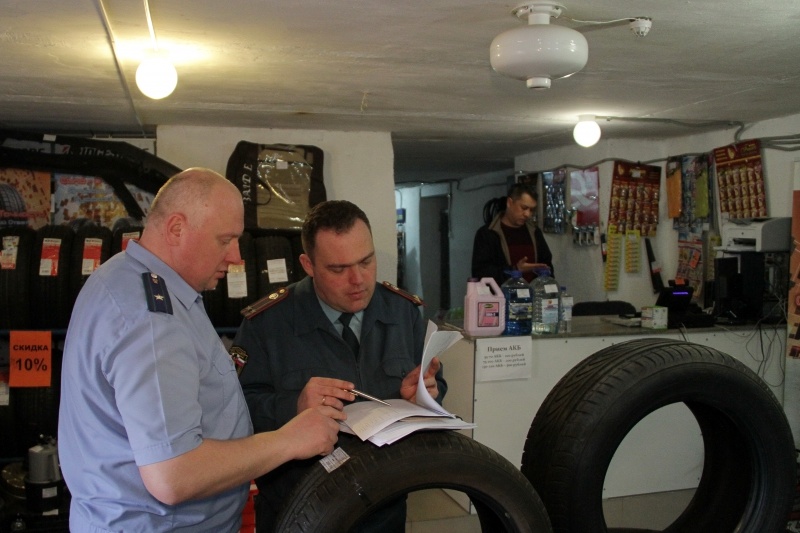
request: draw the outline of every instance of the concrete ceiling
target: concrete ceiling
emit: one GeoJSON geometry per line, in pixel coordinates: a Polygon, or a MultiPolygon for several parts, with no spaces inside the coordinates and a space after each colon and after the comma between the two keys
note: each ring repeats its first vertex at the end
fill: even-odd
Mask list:
{"type": "MultiPolygon", "coordinates": [[[[527,90],[525,83],[496,74],[489,65],[489,44],[497,34],[524,24],[510,13],[517,3],[463,0],[149,0],[158,43],[172,54],[179,74],[178,88],[170,97],[156,102],[143,96],[134,85],[135,70],[151,40],[142,0],[0,0],[0,127],[63,134],[152,134],[158,124],[391,132],[395,149],[396,182],[454,178],[513,168],[513,156],[572,143],[571,130],[579,114],[672,119],[754,121],[800,113],[800,2],[793,0],[575,0],[565,2],[566,12],[552,23],[579,29],[589,41],[589,64],[574,76],[554,81],[550,90],[527,90]],[[634,36],[624,23],[598,26],[577,22],[639,17],[652,17],[654,27],[644,39],[634,36]]],[[[602,124],[605,138],[660,138],[687,134],[686,128],[665,123],[614,121],[602,124]]]]}

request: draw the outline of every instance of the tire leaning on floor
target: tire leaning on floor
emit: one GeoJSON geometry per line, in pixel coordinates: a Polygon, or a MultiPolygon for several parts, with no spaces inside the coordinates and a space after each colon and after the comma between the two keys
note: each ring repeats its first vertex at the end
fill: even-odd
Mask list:
{"type": "Polygon", "coordinates": [[[762,533],[783,532],[794,497],[796,463],[793,438],[782,407],[763,381],[741,363],[715,349],[690,343],[650,338],[621,343],[597,352],[574,367],[556,384],[535,416],[524,447],[521,469],[543,499],[556,533],[591,533],[608,531],[603,517],[602,494],[604,479],[613,455],[629,431],[648,414],[667,405],[683,402],[694,415],[702,433],[705,453],[703,472],[694,497],[682,514],[664,531],[686,533],[762,533]]]}
{"type": "Polygon", "coordinates": [[[341,435],[339,445],[350,458],[330,474],[317,462],[312,466],[287,499],[287,504],[277,519],[275,532],[327,533],[344,532],[383,503],[414,491],[433,488],[447,488],[466,493],[475,505],[483,532],[517,532],[544,533],[552,531],[545,509],[538,495],[517,468],[491,449],[467,437],[453,431],[432,431],[415,433],[393,444],[379,447],[346,435],[341,435]]]}

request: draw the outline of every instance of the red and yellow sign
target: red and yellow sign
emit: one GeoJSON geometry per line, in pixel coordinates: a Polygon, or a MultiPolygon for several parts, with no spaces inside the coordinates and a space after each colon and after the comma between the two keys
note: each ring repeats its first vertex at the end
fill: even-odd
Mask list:
{"type": "Polygon", "coordinates": [[[52,336],[50,331],[10,331],[10,366],[9,387],[51,387],[52,349],[52,336]]]}

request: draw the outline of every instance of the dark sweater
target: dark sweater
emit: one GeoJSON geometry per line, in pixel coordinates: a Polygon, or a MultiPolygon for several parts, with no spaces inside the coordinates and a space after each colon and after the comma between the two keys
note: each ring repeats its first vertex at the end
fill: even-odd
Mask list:
{"type": "MultiPolygon", "coordinates": [[[[509,251],[500,224],[503,213],[499,213],[490,224],[485,225],[478,229],[475,235],[473,247],[471,275],[476,278],[491,277],[500,285],[509,277],[505,272],[516,268],[510,264],[509,251]]],[[[526,225],[531,236],[531,252],[528,256],[528,262],[535,263],[543,263],[548,265],[553,276],[552,254],[544,238],[542,231],[531,222],[526,225]]]]}

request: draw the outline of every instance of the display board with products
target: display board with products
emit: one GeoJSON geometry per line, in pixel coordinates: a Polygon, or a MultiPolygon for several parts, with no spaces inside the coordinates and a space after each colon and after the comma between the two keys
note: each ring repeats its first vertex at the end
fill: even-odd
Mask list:
{"type": "Polygon", "coordinates": [[[543,200],[543,220],[542,231],[546,233],[553,233],[560,234],[565,233],[568,223],[569,210],[567,208],[566,199],[567,181],[566,170],[562,168],[551,172],[542,172],[543,200]]]}
{"type": "Polygon", "coordinates": [[[629,230],[638,230],[641,236],[652,237],[656,235],[658,223],[658,211],[661,168],[657,166],[635,164],[622,161],[615,161],[612,181],[608,226],[608,232],[624,234],[629,230]]]}
{"type": "Polygon", "coordinates": [[[715,149],[714,152],[720,208],[722,215],[733,219],[766,217],[768,212],[766,200],[765,184],[760,143],[757,138],[739,143],[715,149]]]}

